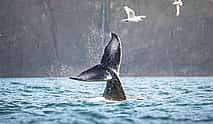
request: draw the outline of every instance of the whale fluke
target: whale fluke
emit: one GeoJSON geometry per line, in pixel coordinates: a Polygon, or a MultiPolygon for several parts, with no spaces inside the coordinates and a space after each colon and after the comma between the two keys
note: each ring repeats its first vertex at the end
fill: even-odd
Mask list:
{"type": "Polygon", "coordinates": [[[73,79],[83,81],[104,81],[112,79],[110,72],[107,69],[107,68],[100,64],[97,65],[87,70],[82,72],[76,77],[70,77],[70,79],[73,79]]]}
{"type": "Polygon", "coordinates": [[[119,36],[116,34],[111,32],[111,38],[109,42],[106,46],[104,50],[104,53],[101,60],[100,64],[96,65],[93,67],[87,70],[82,72],[76,77],[70,77],[70,79],[72,79],[82,81],[106,81],[107,83],[104,92],[103,96],[105,99],[118,101],[125,100],[126,98],[121,82],[119,75],[120,66],[122,57],[122,51],[121,42],[119,36]]]}
{"type": "Polygon", "coordinates": [[[104,50],[104,54],[101,60],[101,64],[103,64],[103,65],[108,67],[109,68],[116,70],[118,72],[119,72],[121,61],[122,52],[121,49],[121,43],[120,39],[115,33],[111,33],[111,38],[109,42],[105,48],[104,50]]]}

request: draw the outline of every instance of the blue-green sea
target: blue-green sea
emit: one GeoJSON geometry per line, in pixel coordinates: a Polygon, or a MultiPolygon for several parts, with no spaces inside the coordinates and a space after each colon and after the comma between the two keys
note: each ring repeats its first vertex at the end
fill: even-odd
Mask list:
{"type": "Polygon", "coordinates": [[[83,82],[71,80],[67,78],[57,78],[0,78],[0,124],[194,124],[198,123],[205,124],[213,124],[213,77],[121,77],[121,78],[126,95],[128,99],[125,101],[116,102],[105,100],[102,96],[106,83],[104,82],[83,82]]]}

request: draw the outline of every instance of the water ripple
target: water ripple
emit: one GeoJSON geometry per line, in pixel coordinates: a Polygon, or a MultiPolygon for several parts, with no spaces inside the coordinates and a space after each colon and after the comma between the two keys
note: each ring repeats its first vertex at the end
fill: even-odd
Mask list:
{"type": "Polygon", "coordinates": [[[15,122],[18,124],[45,124],[49,123],[62,124],[66,123],[87,124],[106,124],[113,123],[111,124],[120,123],[126,124],[145,123],[175,123],[213,123],[213,78],[209,77],[208,78],[202,77],[187,78],[181,77],[154,77],[150,78],[146,77],[145,78],[137,77],[131,77],[127,78],[122,78],[123,83],[128,99],[125,101],[116,102],[105,100],[102,96],[105,84],[100,82],[94,83],[87,83],[70,80],[66,78],[4,78],[0,79],[0,123],[12,124],[15,122]]]}

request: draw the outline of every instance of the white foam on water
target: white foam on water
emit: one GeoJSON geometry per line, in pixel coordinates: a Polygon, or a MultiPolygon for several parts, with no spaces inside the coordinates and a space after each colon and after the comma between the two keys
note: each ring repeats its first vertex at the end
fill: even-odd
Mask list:
{"type": "Polygon", "coordinates": [[[116,101],[108,100],[103,97],[95,97],[93,98],[88,98],[87,100],[90,102],[119,102],[121,101],[116,101]]]}

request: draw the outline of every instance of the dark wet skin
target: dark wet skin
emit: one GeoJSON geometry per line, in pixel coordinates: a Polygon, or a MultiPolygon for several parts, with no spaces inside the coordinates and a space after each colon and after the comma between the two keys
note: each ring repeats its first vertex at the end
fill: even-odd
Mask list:
{"type": "Polygon", "coordinates": [[[104,91],[103,97],[106,99],[115,101],[119,101],[126,100],[126,96],[124,91],[120,80],[118,75],[115,72],[111,71],[112,77],[113,77],[112,80],[108,80],[106,86],[105,90],[104,91]]]}

